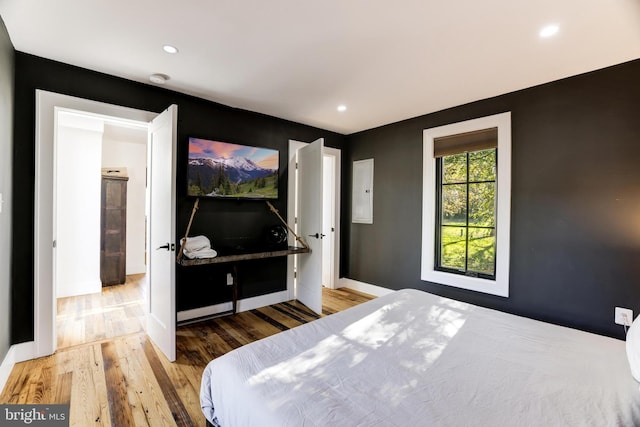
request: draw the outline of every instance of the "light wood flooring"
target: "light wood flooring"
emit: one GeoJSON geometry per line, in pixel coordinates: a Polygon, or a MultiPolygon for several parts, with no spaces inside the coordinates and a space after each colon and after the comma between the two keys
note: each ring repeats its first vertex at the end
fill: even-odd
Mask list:
{"type": "MultiPolygon", "coordinates": [[[[151,426],[205,426],[205,420],[200,410],[199,395],[201,375],[206,364],[212,359],[243,345],[319,318],[300,302],[292,301],[177,328],[177,361],[171,364],[141,331],[120,337],[103,339],[89,344],[80,344],[58,350],[54,355],[16,364],[0,397],[0,403],[70,403],[70,426],[92,426],[134,427],[151,426]]],[[[323,317],[369,300],[370,296],[345,289],[333,290],[323,289],[323,317]]],[[[63,336],[63,342],[74,342],[63,336]]]]}
{"type": "Polygon", "coordinates": [[[104,287],[101,293],[62,298],[57,299],[57,348],[62,349],[68,347],[145,331],[144,296],[146,285],[145,273],[136,275],[128,275],[124,284],[104,287]]]}

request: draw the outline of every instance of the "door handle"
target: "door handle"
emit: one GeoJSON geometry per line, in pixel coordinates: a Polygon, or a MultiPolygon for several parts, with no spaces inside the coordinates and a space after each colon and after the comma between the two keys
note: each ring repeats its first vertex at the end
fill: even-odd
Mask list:
{"type": "Polygon", "coordinates": [[[322,238],[326,236],[324,234],[316,233],[314,234],[308,235],[309,237],[322,238]]]}
{"type": "Polygon", "coordinates": [[[157,250],[164,249],[166,249],[168,252],[170,249],[170,244],[168,243],[164,245],[157,248],[157,250]]]}

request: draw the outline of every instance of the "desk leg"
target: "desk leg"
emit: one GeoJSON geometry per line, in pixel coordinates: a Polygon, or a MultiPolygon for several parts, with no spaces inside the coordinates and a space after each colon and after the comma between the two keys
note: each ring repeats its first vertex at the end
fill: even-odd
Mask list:
{"type": "Polygon", "coordinates": [[[238,287],[238,263],[236,262],[237,263],[233,263],[233,269],[232,278],[233,276],[232,294],[233,314],[237,314],[237,309],[238,287]]]}

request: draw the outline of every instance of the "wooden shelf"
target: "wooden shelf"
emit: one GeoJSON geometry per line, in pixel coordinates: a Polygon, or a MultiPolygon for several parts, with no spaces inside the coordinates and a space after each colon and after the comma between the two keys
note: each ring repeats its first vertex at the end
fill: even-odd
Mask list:
{"type": "Polygon", "coordinates": [[[298,254],[309,253],[310,249],[302,247],[289,246],[287,249],[283,249],[267,251],[257,251],[253,252],[230,254],[226,255],[224,254],[211,258],[189,259],[185,257],[182,257],[178,264],[184,266],[191,266],[224,263],[234,262],[248,260],[252,260],[285,256],[298,254]]]}
{"type": "Polygon", "coordinates": [[[212,258],[190,259],[183,257],[176,262],[183,266],[193,266],[214,264],[231,263],[233,267],[232,274],[233,279],[232,298],[232,310],[218,315],[237,313],[238,290],[239,286],[238,279],[238,266],[240,261],[254,260],[300,254],[309,253],[311,252],[310,248],[289,246],[287,249],[269,250],[259,250],[249,251],[234,249],[221,250],[221,255],[212,258]]]}

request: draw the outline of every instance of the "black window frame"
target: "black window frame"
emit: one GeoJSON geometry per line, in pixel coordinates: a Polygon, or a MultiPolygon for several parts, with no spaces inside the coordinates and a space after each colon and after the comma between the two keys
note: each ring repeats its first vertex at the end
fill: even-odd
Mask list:
{"type": "Polygon", "coordinates": [[[448,273],[477,278],[492,280],[496,280],[497,248],[497,238],[494,242],[493,274],[487,274],[482,272],[468,271],[469,229],[492,229],[494,237],[497,236],[497,211],[494,209],[494,226],[469,226],[469,184],[492,183],[496,186],[495,201],[497,205],[498,160],[498,150],[496,146],[495,151],[495,162],[496,168],[494,180],[474,181],[469,181],[469,155],[473,153],[486,150],[466,152],[466,182],[459,182],[443,183],[443,158],[450,156],[436,157],[436,201],[435,205],[436,209],[435,222],[435,251],[434,270],[448,273]],[[465,265],[464,271],[456,268],[445,267],[441,265],[442,245],[442,227],[466,228],[465,265]],[[467,204],[465,225],[450,225],[442,224],[442,201],[443,187],[449,185],[460,185],[463,184],[466,186],[466,206],[467,204]]]}

